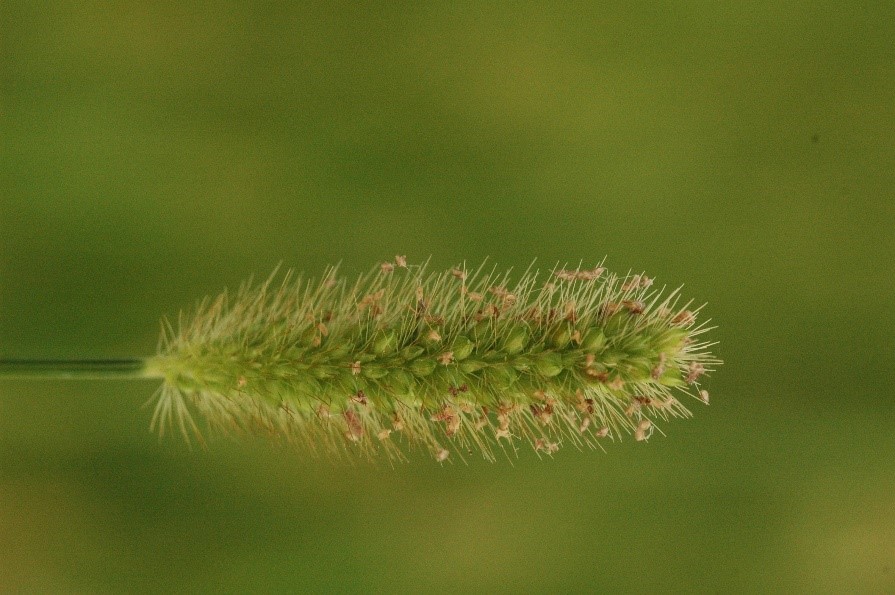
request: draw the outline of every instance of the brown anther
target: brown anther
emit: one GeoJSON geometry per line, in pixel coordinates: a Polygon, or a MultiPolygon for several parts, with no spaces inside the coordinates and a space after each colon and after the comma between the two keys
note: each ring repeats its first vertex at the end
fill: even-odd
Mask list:
{"type": "Polygon", "coordinates": [[[640,301],[635,301],[627,300],[622,302],[622,305],[632,314],[638,315],[643,313],[645,309],[645,305],[640,301]]]}
{"type": "Polygon", "coordinates": [[[501,430],[508,430],[510,423],[509,417],[508,413],[498,412],[497,416],[498,425],[501,430]]]}
{"type": "Polygon", "coordinates": [[[484,298],[484,297],[481,293],[473,292],[468,292],[466,295],[469,300],[475,302],[481,302],[484,298]]]}
{"type": "Polygon", "coordinates": [[[590,281],[598,279],[602,275],[606,268],[597,266],[593,269],[580,271],[577,274],[577,279],[590,281]]]}
{"type": "Polygon", "coordinates": [[[585,374],[589,377],[593,378],[603,383],[606,383],[609,377],[608,372],[598,370],[594,368],[585,368],[585,374]]]}
{"type": "Polygon", "coordinates": [[[431,328],[427,335],[427,338],[431,341],[436,342],[440,342],[442,338],[440,334],[437,330],[431,328]]]}
{"type": "Polygon", "coordinates": [[[688,326],[695,322],[695,316],[692,312],[688,310],[684,310],[678,314],[673,318],[671,322],[678,325],[684,326],[688,326]]]}
{"type": "Polygon", "coordinates": [[[575,343],[576,345],[580,345],[582,341],[582,336],[580,330],[576,330],[571,334],[570,338],[571,342],[575,343]]]}
{"type": "Polygon", "coordinates": [[[358,441],[363,437],[364,431],[361,419],[354,410],[348,409],[343,414],[347,427],[346,437],[352,441],[358,441]]]}
{"type": "Polygon", "coordinates": [[[318,331],[322,337],[326,337],[329,333],[328,329],[324,323],[322,322],[321,322],[316,325],[317,332],[318,331]]]}
{"type": "Polygon", "coordinates": [[[362,405],[367,405],[368,401],[367,397],[363,390],[358,390],[356,394],[352,396],[351,400],[362,405]]]}
{"type": "Polygon", "coordinates": [[[429,418],[433,421],[440,421],[445,422],[446,428],[445,432],[447,436],[453,436],[460,429],[461,423],[461,418],[453,408],[448,405],[444,405],[440,410],[429,418]]]}
{"type": "Polygon", "coordinates": [[[586,398],[583,393],[580,389],[576,391],[577,402],[575,405],[576,409],[582,413],[591,414],[594,412],[594,400],[590,398],[586,398]]]}
{"type": "Polygon", "coordinates": [[[517,409],[517,405],[513,403],[501,402],[497,408],[498,415],[508,415],[513,412],[517,409]]]}
{"type": "Polygon", "coordinates": [[[554,283],[550,282],[545,282],[543,286],[543,290],[548,292],[552,292],[556,289],[556,285],[554,283]]]}
{"type": "Polygon", "coordinates": [[[444,317],[440,316],[430,315],[426,315],[424,319],[426,323],[432,326],[439,326],[444,325],[445,321],[444,317]]]}
{"type": "Polygon", "coordinates": [[[383,262],[380,266],[382,273],[390,273],[394,271],[395,267],[395,265],[390,262],[383,262]]]}
{"type": "Polygon", "coordinates": [[[381,289],[373,293],[364,296],[358,305],[360,309],[364,309],[366,307],[372,306],[378,302],[384,295],[386,289],[381,289]]]}
{"type": "Polygon", "coordinates": [[[694,383],[701,375],[705,373],[705,368],[701,363],[697,362],[691,362],[687,369],[688,374],[685,379],[687,383],[694,383]]]}
{"type": "Polygon", "coordinates": [[[312,339],[311,343],[313,347],[318,347],[320,346],[322,342],[322,338],[319,334],[315,334],[313,338],[312,339]]]}
{"type": "Polygon", "coordinates": [[[617,390],[621,390],[624,386],[625,382],[621,377],[617,377],[611,381],[606,384],[610,389],[617,390]]]}
{"type": "Polygon", "coordinates": [[[622,291],[628,291],[639,288],[641,283],[641,275],[635,275],[622,284],[622,291]]]}
{"type": "Polygon", "coordinates": [[[535,440],[534,447],[536,451],[543,451],[549,454],[553,454],[559,450],[559,445],[554,442],[549,442],[541,438],[535,440]]]}
{"type": "Polygon", "coordinates": [[[323,418],[328,418],[332,416],[331,412],[328,406],[323,404],[321,404],[314,410],[318,417],[323,418]]]}
{"type": "Polygon", "coordinates": [[[652,422],[647,419],[642,419],[635,430],[635,439],[638,441],[643,441],[647,440],[650,436],[652,432],[652,422]]]}
{"type": "Polygon", "coordinates": [[[609,428],[605,426],[601,428],[601,429],[594,433],[596,437],[601,438],[603,438],[609,435],[609,428]]]}
{"type": "Polygon", "coordinates": [[[492,304],[488,304],[484,309],[484,313],[486,317],[490,317],[495,318],[499,317],[500,313],[500,309],[496,305],[492,304]]]}
{"type": "Polygon", "coordinates": [[[453,409],[448,405],[443,405],[441,408],[430,416],[430,421],[444,421],[455,415],[453,409]]]}
{"type": "Polygon", "coordinates": [[[465,271],[458,268],[454,268],[449,272],[456,278],[462,280],[460,281],[465,281],[467,277],[467,273],[465,271]]]}
{"type": "Polygon", "coordinates": [[[392,417],[392,427],[394,431],[402,431],[404,428],[404,422],[402,418],[396,413],[392,417]]]}
{"type": "Polygon", "coordinates": [[[621,304],[613,302],[608,302],[603,304],[600,310],[602,316],[607,317],[611,316],[618,312],[621,307],[621,304]]]}
{"type": "Polygon", "coordinates": [[[360,361],[356,361],[351,364],[350,363],[350,368],[353,375],[359,375],[361,372],[361,363],[360,361]]]}
{"type": "Polygon", "coordinates": [[[438,358],[439,362],[444,365],[448,365],[454,361],[454,355],[452,351],[448,351],[441,354],[438,358]]]}
{"type": "Polygon", "coordinates": [[[670,400],[665,400],[656,398],[652,400],[651,406],[658,410],[665,410],[670,408],[672,401],[670,400]]]}
{"type": "Polygon", "coordinates": [[[539,400],[543,401],[547,400],[547,394],[544,390],[540,389],[533,391],[533,397],[539,400]]]}
{"type": "Polygon", "coordinates": [[[447,460],[450,455],[449,451],[441,447],[435,454],[436,461],[441,462],[447,460]]]}
{"type": "Polygon", "coordinates": [[[660,378],[664,373],[666,369],[666,353],[660,353],[659,358],[659,363],[652,369],[651,374],[652,379],[656,380],[660,378]]]}
{"type": "Polygon", "coordinates": [[[709,392],[706,390],[700,390],[699,393],[699,397],[701,401],[707,405],[709,404],[709,397],[710,399],[709,392]]]}
{"type": "Polygon", "coordinates": [[[585,432],[586,432],[591,423],[591,419],[588,417],[584,417],[581,421],[578,428],[579,432],[583,434],[585,432]]]}
{"type": "Polygon", "coordinates": [[[636,402],[642,406],[648,406],[652,404],[653,404],[653,400],[649,397],[645,396],[635,396],[634,399],[636,402]]]}
{"type": "Polygon", "coordinates": [[[240,376],[237,380],[237,389],[241,389],[246,386],[247,382],[247,380],[244,376],[240,376]]]}
{"type": "Polygon", "coordinates": [[[499,286],[492,286],[488,291],[493,295],[497,297],[503,297],[509,293],[505,286],[501,285],[499,286]]]}
{"type": "Polygon", "coordinates": [[[577,320],[577,307],[575,303],[570,301],[564,304],[564,318],[571,323],[575,323],[577,320]]]}
{"type": "Polygon", "coordinates": [[[406,256],[402,255],[396,255],[395,258],[395,265],[400,268],[407,268],[407,261],[406,256]]]}
{"type": "Polygon", "coordinates": [[[547,404],[542,406],[537,404],[530,405],[530,409],[533,415],[539,420],[542,425],[549,425],[551,422],[554,409],[553,404],[548,402],[547,404]]]}
{"type": "Polygon", "coordinates": [[[486,415],[480,415],[476,420],[474,424],[475,431],[479,431],[484,428],[488,424],[488,420],[486,415]]]}
{"type": "Polygon", "coordinates": [[[446,427],[445,432],[448,437],[454,436],[459,430],[461,426],[461,418],[457,415],[453,416],[453,417],[446,421],[446,427]]]}
{"type": "Polygon", "coordinates": [[[606,269],[602,267],[595,267],[594,269],[588,270],[563,270],[557,271],[553,274],[560,279],[566,281],[572,281],[577,280],[590,281],[598,279],[606,269]]]}
{"type": "Polygon", "coordinates": [[[415,291],[416,298],[418,302],[422,302],[423,300],[424,295],[424,291],[422,286],[417,286],[416,290],[415,291]]]}
{"type": "Polygon", "coordinates": [[[500,427],[494,430],[495,435],[495,439],[499,440],[501,438],[506,438],[508,441],[511,440],[511,435],[509,431],[508,427],[500,427]]]}
{"type": "Polygon", "coordinates": [[[388,439],[393,430],[390,429],[384,429],[377,433],[377,438],[381,441],[388,439]]]}
{"type": "Polygon", "coordinates": [[[590,368],[595,362],[595,355],[591,353],[589,353],[585,355],[585,367],[590,368]]]}
{"type": "Polygon", "coordinates": [[[540,323],[542,316],[540,309],[534,306],[532,306],[523,314],[523,318],[536,323],[540,323]]]}

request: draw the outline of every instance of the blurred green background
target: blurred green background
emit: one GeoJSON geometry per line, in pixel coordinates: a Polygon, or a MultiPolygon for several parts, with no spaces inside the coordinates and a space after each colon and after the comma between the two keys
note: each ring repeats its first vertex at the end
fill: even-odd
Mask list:
{"type": "Polygon", "coordinates": [[[4,1],[0,6],[0,357],[100,357],[153,353],[160,316],[191,307],[197,298],[284,264],[314,275],[336,260],[352,275],[398,253],[442,267],[489,257],[503,266],[606,260],[614,271],[643,270],[707,303],[725,364],[706,384],[714,400],[690,421],[665,424],[666,438],[612,445],[606,453],[563,450],[550,462],[525,454],[514,463],[438,465],[422,456],[406,464],[331,464],[256,443],[215,442],[206,452],[190,452],[176,440],[159,442],[148,430],[153,383],[0,381],[0,591],[85,592],[327,591],[342,592],[895,592],[895,280],[895,3],[826,2],[670,3],[117,3],[4,1]]]}

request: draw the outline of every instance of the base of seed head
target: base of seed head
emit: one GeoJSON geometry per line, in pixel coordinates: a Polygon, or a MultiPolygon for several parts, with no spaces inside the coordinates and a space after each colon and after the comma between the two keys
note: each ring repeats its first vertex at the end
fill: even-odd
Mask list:
{"type": "Polygon", "coordinates": [[[709,400],[698,380],[721,362],[707,351],[712,344],[699,338],[708,328],[697,324],[698,309],[679,304],[678,292],[652,289],[654,280],[642,275],[617,276],[601,267],[552,270],[546,277],[530,271],[511,283],[509,274],[460,266],[441,272],[410,264],[400,255],[350,284],[330,268],[319,282],[286,275],[257,286],[246,285],[231,299],[226,294],[203,302],[191,317],[182,317],[178,331],[166,323],[159,354],[148,362],[154,372],[164,377],[152,423],[162,434],[173,425],[187,438],[201,433],[192,415],[198,412],[210,429],[223,433],[258,434],[302,445],[311,453],[383,453],[401,459],[409,448],[422,447],[441,462],[476,452],[493,461],[498,450],[515,453],[525,443],[538,454],[552,455],[562,446],[602,448],[601,442],[632,434],[637,441],[647,441],[659,420],[691,415],[681,399],[709,400]]]}

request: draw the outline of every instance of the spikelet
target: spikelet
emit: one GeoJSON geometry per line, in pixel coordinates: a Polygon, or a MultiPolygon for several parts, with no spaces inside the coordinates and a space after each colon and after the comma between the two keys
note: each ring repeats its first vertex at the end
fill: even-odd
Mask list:
{"type": "Polygon", "coordinates": [[[330,268],[319,282],[277,274],[258,286],[244,285],[232,299],[225,294],[202,303],[192,317],[181,317],[179,330],[165,323],[159,355],[149,360],[150,370],[164,378],[152,423],[161,432],[174,425],[185,435],[201,435],[190,411],[198,411],[213,431],[266,435],[301,444],[313,453],[384,452],[391,458],[403,458],[408,447],[422,447],[440,461],[476,452],[493,461],[498,450],[514,452],[521,443],[549,456],[561,446],[600,447],[600,441],[632,434],[639,441],[648,439],[658,420],[691,415],[678,397],[692,397],[707,402],[698,380],[721,362],[706,351],[712,344],[698,338],[708,327],[695,324],[698,310],[678,305],[678,292],[652,288],[653,280],[641,275],[616,276],[602,267],[553,270],[546,279],[530,269],[511,285],[509,275],[461,266],[442,272],[427,272],[427,265],[413,266],[400,256],[349,284],[330,268]]]}

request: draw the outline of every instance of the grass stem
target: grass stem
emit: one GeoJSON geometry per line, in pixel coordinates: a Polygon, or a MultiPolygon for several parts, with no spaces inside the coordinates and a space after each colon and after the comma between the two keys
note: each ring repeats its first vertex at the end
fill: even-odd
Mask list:
{"type": "Polygon", "coordinates": [[[152,378],[157,376],[147,370],[146,360],[142,358],[130,358],[128,359],[113,359],[99,360],[89,359],[71,360],[61,359],[57,360],[37,359],[0,359],[0,378],[55,379],[121,379],[152,378]]]}

